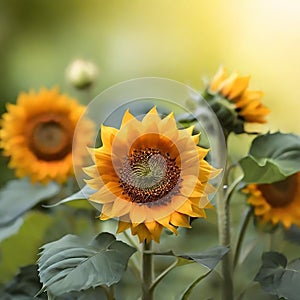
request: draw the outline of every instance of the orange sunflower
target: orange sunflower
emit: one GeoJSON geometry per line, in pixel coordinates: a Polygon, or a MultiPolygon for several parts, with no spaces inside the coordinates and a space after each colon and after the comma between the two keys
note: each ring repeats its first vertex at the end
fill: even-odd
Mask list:
{"type": "Polygon", "coordinates": [[[263,96],[263,92],[258,90],[247,90],[249,84],[250,76],[241,77],[237,72],[233,72],[229,77],[227,74],[225,69],[222,65],[218,71],[215,75],[210,84],[209,89],[212,93],[218,94],[230,102],[234,104],[236,112],[237,112],[239,117],[243,119],[245,122],[254,123],[266,123],[265,117],[271,111],[262,104],[260,100],[263,96]]]}
{"type": "Polygon", "coordinates": [[[283,224],[285,228],[290,228],[292,224],[300,226],[300,171],[288,177],[284,180],[270,184],[251,184],[244,189],[244,192],[249,193],[248,203],[253,206],[255,215],[258,216],[263,223],[272,222],[273,226],[279,223],[283,224]]]}
{"type": "Polygon", "coordinates": [[[192,136],[193,128],[178,130],[172,113],[161,120],[154,106],[140,121],[127,110],[124,115],[120,129],[105,126],[101,126],[101,137],[103,146],[90,151],[95,164],[84,169],[91,178],[87,180],[87,184],[97,191],[88,199],[93,202],[103,204],[100,220],[115,218],[119,219],[118,233],[130,228],[133,235],[138,235],[140,242],[154,240],[158,242],[163,228],[165,227],[177,234],[177,226],[190,227],[189,217],[205,217],[205,208],[211,207],[207,195],[215,190],[208,182],[210,178],[214,177],[220,172],[210,165],[204,158],[209,150],[197,146],[199,139],[199,134],[192,136]]]}
{"type": "MultiPolygon", "coordinates": [[[[58,89],[54,88],[52,89],[42,89],[37,93],[33,91],[20,94],[15,105],[11,104],[7,104],[7,113],[3,114],[1,122],[0,139],[0,146],[4,149],[3,154],[10,157],[9,167],[15,169],[16,177],[22,177],[29,176],[33,182],[39,182],[46,183],[51,180],[55,180],[59,182],[64,182],[69,175],[73,174],[72,151],[73,136],[76,124],[82,114],[85,110],[85,107],[80,105],[74,100],[65,95],[60,94],[58,89]]],[[[92,131],[92,124],[86,121],[86,126],[81,129],[82,134],[78,134],[78,141],[75,141],[73,150],[78,162],[82,160],[84,153],[81,148],[86,142],[92,131]]]]}

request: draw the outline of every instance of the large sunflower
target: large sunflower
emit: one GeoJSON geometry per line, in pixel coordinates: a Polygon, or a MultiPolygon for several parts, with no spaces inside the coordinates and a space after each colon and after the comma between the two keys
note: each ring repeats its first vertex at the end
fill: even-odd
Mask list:
{"type": "Polygon", "coordinates": [[[270,222],[274,225],[281,223],[283,224],[285,228],[289,228],[293,224],[300,226],[300,172],[286,178],[285,180],[269,184],[251,184],[244,189],[244,192],[249,193],[248,203],[254,207],[254,213],[264,223],[270,222]]]}
{"type": "MultiPolygon", "coordinates": [[[[3,116],[1,122],[2,129],[0,130],[1,146],[4,150],[3,154],[10,157],[9,167],[15,169],[16,177],[22,177],[29,176],[33,182],[40,182],[45,183],[51,180],[55,180],[59,182],[64,182],[68,176],[73,173],[72,154],[72,150],[73,136],[76,124],[86,107],[80,105],[74,100],[65,95],[60,94],[58,89],[42,89],[37,93],[33,91],[19,95],[16,105],[10,104],[7,105],[7,112],[3,116]]],[[[77,155],[77,161],[80,162],[84,154],[81,149],[81,145],[85,144],[87,138],[91,136],[92,127],[90,122],[86,122],[86,126],[81,128],[82,134],[78,134],[78,141],[75,141],[73,150],[77,155]]]]}
{"type": "Polygon", "coordinates": [[[235,105],[235,108],[239,116],[247,122],[254,123],[266,123],[265,116],[270,112],[268,108],[263,105],[260,100],[263,96],[263,92],[258,90],[247,90],[249,84],[250,76],[241,77],[237,72],[233,72],[229,77],[227,74],[225,69],[222,65],[218,71],[213,78],[209,87],[211,92],[217,93],[235,105]]]}
{"type": "Polygon", "coordinates": [[[204,208],[210,207],[208,196],[213,190],[212,186],[208,183],[209,179],[217,175],[219,171],[215,169],[204,160],[208,150],[198,147],[199,135],[192,135],[193,128],[178,130],[172,113],[161,120],[154,106],[140,121],[127,111],[124,115],[120,129],[105,126],[101,126],[101,136],[103,147],[90,150],[95,164],[85,169],[86,173],[92,178],[86,181],[89,186],[98,191],[90,196],[90,201],[103,204],[100,219],[104,220],[112,218],[119,218],[118,233],[130,228],[133,235],[138,235],[140,242],[154,240],[158,242],[164,226],[176,234],[178,226],[190,227],[189,217],[205,217],[204,208]]]}

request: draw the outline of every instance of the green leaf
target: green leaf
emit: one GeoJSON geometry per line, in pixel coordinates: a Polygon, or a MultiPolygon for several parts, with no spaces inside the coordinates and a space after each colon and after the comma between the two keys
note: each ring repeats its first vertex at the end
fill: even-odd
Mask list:
{"type": "Polygon", "coordinates": [[[56,296],[73,291],[77,291],[84,290],[101,285],[105,285],[109,286],[119,281],[126,268],[129,257],[137,250],[120,241],[116,241],[115,237],[111,234],[107,233],[101,233],[94,238],[89,244],[76,235],[67,235],[57,241],[47,244],[42,247],[42,252],[39,261],[39,274],[43,287],[42,291],[45,290],[56,296]]]}
{"type": "Polygon", "coordinates": [[[244,176],[243,180],[247,183],[256,183],[260,184],[267,183],[271,183],[282,180],[300,170],[300,136],[278,132],[276,133],[263,135],[259,136],[253,140],[248,156],[245,157],[239,162],[244,172],[244,176]]]}
{"type": "Polygon", "coordinates": [[[23,223],[23,217],[21,217],[17,219],[12,221],[13,222],[8,223],[3,226],[0,226],[0,242],[5,239],[12,235],[16,234],[19,230],[23,223]]]}
{"type": "Polygon", "coordinates": [[[24,216],[24,222],[19,231],[19,232],[3,240],[0,246],[1,257],[0,264],[0,282],[5,282],[11,279],[17,272],[21,266],[35,263],[37,258],[38,249],[43,243],[45,234],[53,224],[53,218],[43,212],[31,211],[24,216]]]}
{"type": "MultiPolygon", "coordinates": [[[[0,299],[12,299],[17,300],[33,299],[34,295],[40,290],[41,286],[38,275],[37,270],[37,265],[27,265],[29,266],[22,267],[17,275],[13,279],[12,281],[8,283],[0,293],[0,299]]],[[[38,299],[47,299],[46,295],[41,295],[38,299]]]]}
{"type": "Polygon", "coordinates": [[[52,298],[54,299],[75,300],[89,300],[102,299],[106,299],[105,292],[104,294],[104,289],[101,287],[97,287],[99,288],[90,288],[90,289],[79,292],[74,292],[68,293],[59,298],[55,297],[52,298]]]}
{"type": "Polygon", "coordinates": [[[295,260],[288,264],[286,258],[283,254],[276,252],[268,252],[263,254],[262,261],[263,259],[263,264],[255,278],[255,281],[258,281],[265,292],[279,297],[283,297],[289,300],[298,300],[300,293],[300,258],[295,260]]]}
{"type": "Polygon", "coordinates": [[[191,260],[192,261],[196,262],[209,269],[209,271],[197,278],[190,284],[188,286],[183,292],[183,293],[180,299],[185,300],[187,300],[196,286],[211,273],[218,263],[222,258],[229,250],[227,247],[221,246],[217,246],[215,247],[203,252],[194,254],[183,254],[177,255],[177,256],[182,259],[179,259],[177,265],[181,266],[185,264],[183,259],[188,260],[187,262],[188,264],[191,260]]]}
{"type": "Polygon", "coordinates": [[[222,258],[229,250],[229,249],[223,246],[219,246],[212,248],[204,252],[193,254],[181,254],[176,256],[189,260],[192,260],[206,267],[211,270],[215,268],[215,267],[222,258]]]}
{"type": "Polygon", "coordinates": [[[52,182],[47,185],[37,184],[32,184],[27,178],[20,180],[13,180],[9,182],[0,192],[0,226],[7,224],[19,217],[34,206],[41,201],[46,199],[55,195],[59,192],[59,186],[53,182],[52,182]]]}
{"type": "MultiPolygon", "coordinates": [[[[81,190],[66,198],[54,204],[45,206],[46,207],[54,207],[60,205],[64,203],[72,202],[73,201],[84,200],[88,199],[90,195],[94,194],[96,191],[88,186],[89,185],[85,185],[81,190]]],[[[100,209],[101,211],[101,208],[100,209]]]]}
{"type": "Polygon", "coordinates": [[[39,279],[37,265],[27,265],[29,266],[21,267],[19,273],[7,284],[4,287],[0,292],[0,299],[11,300],[23,300],[46,299],[80,300],[87,300],[102,299],[106,298],[104,291],[102,287],[97,288],[93,288],[80,292],[73,292],[64,294],[63,296],[58,298],[53,295],[49,293],[43,293],[36,297],[35,296],[41,288],[42,286],[39,279]]]}

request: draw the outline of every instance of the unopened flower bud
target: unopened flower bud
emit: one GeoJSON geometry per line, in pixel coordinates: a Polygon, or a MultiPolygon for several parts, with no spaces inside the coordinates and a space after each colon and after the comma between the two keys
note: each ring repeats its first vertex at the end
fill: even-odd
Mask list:
{"type": "Polygon", "coordinates": [[[84,60],[80,59],[78,59],[74,61],[68,66],[66,73],[67,79],[75,88],[80,89],[84,89],[90,86],[94,83],[98,76],[98,69],[95,64],[89,61],[84,60]]]}

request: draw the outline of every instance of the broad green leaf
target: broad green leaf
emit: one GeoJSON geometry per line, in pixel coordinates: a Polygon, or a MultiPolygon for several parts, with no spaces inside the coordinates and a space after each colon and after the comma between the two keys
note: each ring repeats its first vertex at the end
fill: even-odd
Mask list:
{"type": "Polygon", "coordinates": [[[289,300],[298,300],[300,293],[300,259],[297,259],[288,264],[286,258],[283,254],[276,252],[268,252],[263,254],[262,261],[263,259],[263,264],[255,278],[255,281],[258,281],[261,285],[264,291],[270,294],[275,295],[279,297],[283,297],[289,300]]]}
{"type": "MultiPolygon", "coordinates": [[[[37,269],[37,265],[29,265],[24,267],[21,267],[19,273],[14,277],[12,281],[8,283],[0,293],[0,299],[11,299],[18,300],[33,299],[36,293],[40,290],[41,286],[38,275],[37,269]]],[[[39,299],[47,299],[46,295],[44,294],[37,298],[39,299]]]]}
{"type": "Polygon", "coordinates": [[[24,222],[18,233],[9,237],[2,241],[0,245],[1,258],[0,263],[0,282],[5,282],[11,279],[17,272],[21,266],[35,263],[37,259],[38,249],[42,244],[46,233],[53,224],[53,219],[48,215],[41,212],[31,211],[24,216],[24,222]]]}
{"type": "Polygon", "coordinates": [[[54,299],[74,300],[91,300],[102,299],[106,299],[106,297],[104,291],[102,287],[97,287],[99,288],[90,288],[90,289],[78,292],[74,292],[68,293],[62,296],[63,297],[55,298],[54,296],[54,299]]]}
{"type": "MultiPolygon", "coordinates": [[[[62,204],[74,201],[83,200],[84,200],[88,199],[90,195],[94,194],[96,191],[88,186],[89,185],[85,185],[81,190],[66,198],[56,203],[51,205],[47,205],[46,207],[54,207],[59,205],[62,204]]],[[[99,205],[100,209],[102,208],[99,205]]],[[[97,207],[96,207],[97,209],[99,208],[97,207]]]]}
{"type": "Polygon", "coordinates": [[[244,176],[243,180],[247,183],[257,183],[261,184],[266,183],[271,183],[285,179],[288,176],[300,171],[300,136],[278,132],[276,133],[263,135],[259,136],[253,140],[248,156],[245,157],[239,162],[244,172],[244,176]]]}
{"type": "MultiPolygon", "coordinates": [[[[189,261],[193,261],[196,262],[209,269],[209,271],[197,278],[190,284],[188,286],[183,292],[183,293],[180,299],[185,300],[187,300],[191,294],[193,290],[202,280],[208,276],[222,258],[229,250],[229,249],[223,246],[217,246],[215,247],[210,249],[206,251],[200,253],[190,254],[186,254],[176,255],[178,256],[189,261]]],[[[184,265],[184,261],[182,259],[178,259],[178,266],[184,265]]]]}
{"type": "Polygon", "coordinates": [[[30,209],[34,206],[41,201],[46,199],[55,195],[59,192],[59,187],[56,183],[52,182],[47,185],[37,184],[32,184],[27,178],[20,180],[13,180],[7,183],[7,184],[0,192],[0,227],[14,220],[30,209]]]}
{"type": "Polygon", "coordinates": [[[30,265],[23,267],[21,267],[19,273],[8,283],[4,287],[0,292],[0,299],[7,300],[24,300],[43,299],[80,300],[84,300],[105,299],[105,295],[102,287],[98,288],[93,288],[80,292],[73,292],[65,294],[61,297],[57,298],[49,293],[43,293],[36,297],[35,296],[42,287],[38,274],[38,270],[37,265],[30,265]]]}
{"type": "Polygon", "coordinates": [[[229,250],[229,249],[223,246],[218,246],[204,252],[192,254],[181,254],[176,256],[189,260],[192,260],[206,267],[211,270],[215,268],[215,267],[222,258],[229,250]]]}
{"type": "Polygon", "coordinates": [[[84,290],[101,285],[105,285],[109,286],[119,281],[126,268],[129,257],[137,250],[120,241],[116,241],[115,237],[111,234],[107,233],[101,233],[94,238],[89,244],[79,237],[74,235],[67,235],[57,241],[47,244],[43,246],[41,256],[38,263],[40,279],[43,284],[43,290],[47,290],[53,295],[58,296],[68,292],[84,290]]]}
{"type": "Polygon", "coordinates": [[[23,217],[21,217],[17,219],[2,226],[0,226],[0,242],[5,239],[12,235],[16,234],[22,225],[23,223],[23,217]]]}

